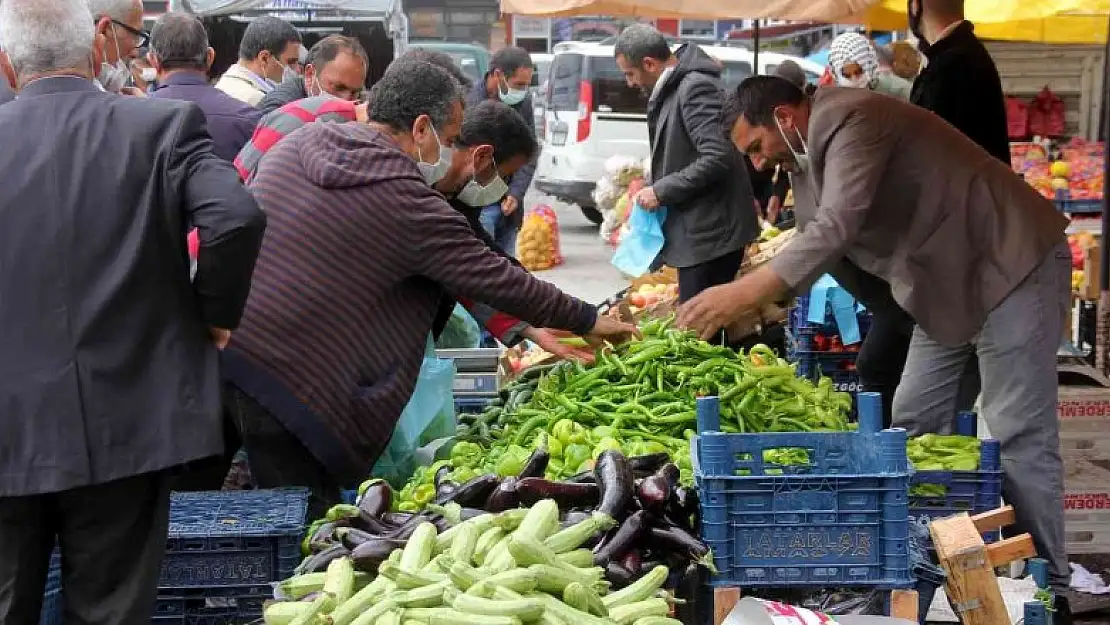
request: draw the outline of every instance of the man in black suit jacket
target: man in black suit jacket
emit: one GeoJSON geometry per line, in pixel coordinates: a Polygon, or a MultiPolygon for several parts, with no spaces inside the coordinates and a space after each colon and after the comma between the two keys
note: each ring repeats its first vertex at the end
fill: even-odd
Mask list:
{"type": "Polygon", "coordinates": [[[96,625],[148,623],[154,604],[168,526],[170,473],[176,466],[222,452],[218,351],[240,320],[266,220],[230,165],[213,155],[202,112],[192,103],[119,96],[102,92],[91,82],[103,56],[104,38],[96,36],[86,0],[4,0],[0,5],[0,33],[21,87],[19,99],[0,107],[0,167],[7,179],[0,192],[0,466],[0,623],[37,624],[51,550],[62,545],[65,618],[96,625]],[[201,244],[196,277],[192,282],[184,237],[191,226],[198,227],[201,244]]]}

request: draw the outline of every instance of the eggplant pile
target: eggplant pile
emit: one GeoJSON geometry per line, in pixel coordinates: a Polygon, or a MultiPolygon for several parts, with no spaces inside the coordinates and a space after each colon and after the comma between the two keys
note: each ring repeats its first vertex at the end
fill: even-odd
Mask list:
{"type": "Polygon", "coordinates": [[[332,561],[349,557],[356,571],[376,574],[379,566],[397,549],[403,548],[410,537],[423,522],[431,523],[441,532],[458,523],[430,510],[419,513],[389,512],[394,493],[385,480],[373,480],[363,490],[357,505],[340,504],[332,507],[324,517],[311,525],[302,544],[302,550],[307,556],[296,570],[297,575],[324,572],[332,561]]]}
{"type": "Polygon", "coordinates": [[[459,486],[446,479],[447,469],[436,475],[436,498],[426,511],[449,521],[466,520],[487,513],[496,513],[520,507],[529,507],[540,501],[552,500],[558,504],[562,527],[571,527],[600,514],[612,520],[586,541],[585,545],[592,549],[594,565],[605,569],[608,580],[617,588],[628,586],[660,565],[681,573],[702,564],[712,568],[712,560],[707,546],[698,538],[699,506],[696,490],[679,484],[680,469],[663,453],[628,458],[619,450],[608,450],[600,454],[592,471],[580,473],[564,481],[554,481],[543,478],[548,458],[547,451],[540,449],[535,451],[518,476],[501,479],[493,474],[480,475],[459,486]]]}

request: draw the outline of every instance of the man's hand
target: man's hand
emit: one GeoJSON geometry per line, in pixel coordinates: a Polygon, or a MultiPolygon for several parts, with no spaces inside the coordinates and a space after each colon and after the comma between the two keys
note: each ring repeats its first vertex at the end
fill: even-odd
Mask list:
{"type": "Polygon", "coordinates": [[[512,215],[518,208],[519,204],[516,198],[510,195],[502,200],[501,206],[503,215],[506,216],[512,215]]]}
{"type": "Polygon", "coordinates": [[[635,325],[623,322],[609,315],[598,314],[597,319],[594,326],[587,335],[587,338],[592,339],[597,342],[608,342],[614,344],[619,344],[627,341],[634,337],[642,336],[635,325]]]}
{"type": "Polygon", "coordinates": [[[209,328],[210,335],[214,343],[218,349],[223,350],[229,343],[232,334],[231,330],[219,328],[209,328]]]}
{"type": "Polygon", "coordinates": [[[702,292],[681,306],[676,322],[678,327],[695,330],[701,339],[708,340],[716,335],[719,331],[758,307],[760,302],[753,289],[745,288],[744,281],[738,281],[713,287],[702,292]]]}
{"type": "Polygon", "coordinates": [[[573,333],[560,330],[537,328],[529,326],[520,334],[529,340],[535,343],[545,351],[556,356],[561,359],[574,360],[586,363],[593,363],[595,358],[593,347],[578,347],[562,343],[559,339],[575,337],[573,333]]]}
{"type": "Polygon", "coordinates": [[[660,205],[658,198],[653,188],[649,186],[644,188],[635,195],[634,200],[642,209],[649,211],[654,211],[658,209],[660,205]]]}
{"type": "Polygon", "coordinates": [[[147,97],[147,93],[137,87],[131,86],[125,86],[120,89],[119,94],[122,95],[134,97],[140,97],[145,98],[147,97]]]}

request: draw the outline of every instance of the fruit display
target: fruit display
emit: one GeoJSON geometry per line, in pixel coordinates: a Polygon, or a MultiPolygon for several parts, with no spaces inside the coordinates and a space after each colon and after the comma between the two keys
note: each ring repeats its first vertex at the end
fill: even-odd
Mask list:
{"type": "Polygon", "coordinates": [[[651,308],[661,303],[670,303],[677,302],[678,296],[678,285],[674,283],[667,284],[658,283],[654,284],[643,284],[628,293],[626,299],[630,306],[631,311],[634,315],[643,310],[651,308]]]}
{"type": "Polygon", "coordinates": [[[834,391],[830,379],[815,383],[795,377],[794,368],[764,345],[743,354],[699,340],[691,333],[671,328],[666,320],[649,320],[643,324],[644,339],[601,351],[592,365],[568,362],[529,369],[502,390],[503,399],[480,414],[461,415],[456,444],[447,459],[418,470],[399,495],[399,510],[416,511],[436,498],[436,474],[446,466],[443,478],[459,485],[489,473],[503,478],[517,476],[540,448],[550,455],[542,477],[557,480],[592,472],[596,459],[606,450],[619,449],[628,457],[666,453],[680,470],[683,483],[691,482],[690,441],[696,429],[695,403],[699,396],[717,395],[720,399],[722,432],[844,431],[850,428],[847,418],[853,404],[850,395],[834,391]]]}
{"type": "Polygon", "coordinates": [[[1011,163],[1015,171],[1022,174],[1027,182],[1047,198],[1055,200],[1058,191],[1066,191],[1069,199],[1078,201],[1089,200],[1100,200],[1103,196],[1103,165],[1105,153],[1103,144],[1075,139],[1057,149],[1036,143],[1016,143],[1011,145],[1011,163]]]}
{"type": "Polygon", "coordinates": [[[1068,236],[1068,241],[1072,262],[1071,284],[1073,292],[1081,292],[1087,282],[1085,271],[1088,251],[1098,246],[1098,240],[1094,234],[1087,232],[1079,232],[1068,236]]]}
{"type": "Polygon", "coordinates": [[[671,570],[664,562],[683,563],[708,556],[708,549],[696,538],[664,518],[665,511],[653,506],[638,508],[627,461],[614,455],[598,463],[598,489],[604,492],[595,511],[577,513],[562,511],[554,499],[543,499],[526,508],[516,508],[495,514],[453,505],[452,518],[438,525],[428,520],[417,521],[403,539],[385,527],[384,511],[340,505],[328,512],[335,519],[314,528],[311,554],[302,565],[300,574],[277,585],[284,600],[268,604],[264,612],[265,625],[359,625],[419,623],[430,625],[577,625],[682,625],[669,616],[676,599],[663,589],[671,570]],[[657,560],[636,559],[637,573],[613,583],[607,570],[633,560],[629,554],[644,554],[657,560]]]}

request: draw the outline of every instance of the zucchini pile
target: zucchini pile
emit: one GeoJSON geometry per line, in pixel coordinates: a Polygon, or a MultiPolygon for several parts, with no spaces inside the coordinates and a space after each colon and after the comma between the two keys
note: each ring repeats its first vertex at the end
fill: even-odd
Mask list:
{"type": "Polygon", "coordinates": [[[682,625],[669,616],[675,598],[661,588],[670,574],[663,564],[624,588],[613,592],[602,567],[593,566],[594,554],[584,546],[616,522],[600,511],[582,522],[561,529],[558,503],[548,498],[529,508],[482,514],[440,532],[432,522],[420,522],[401,548],[394,549],[378,568],[376,577],[358,573],[350,556],[332,558],[323,573],[307,573],[282,582],[278,589],[288,600],[268,604],[263,613],[266,625],[521,625],[534,622],[543,625],[682,625]]]}

